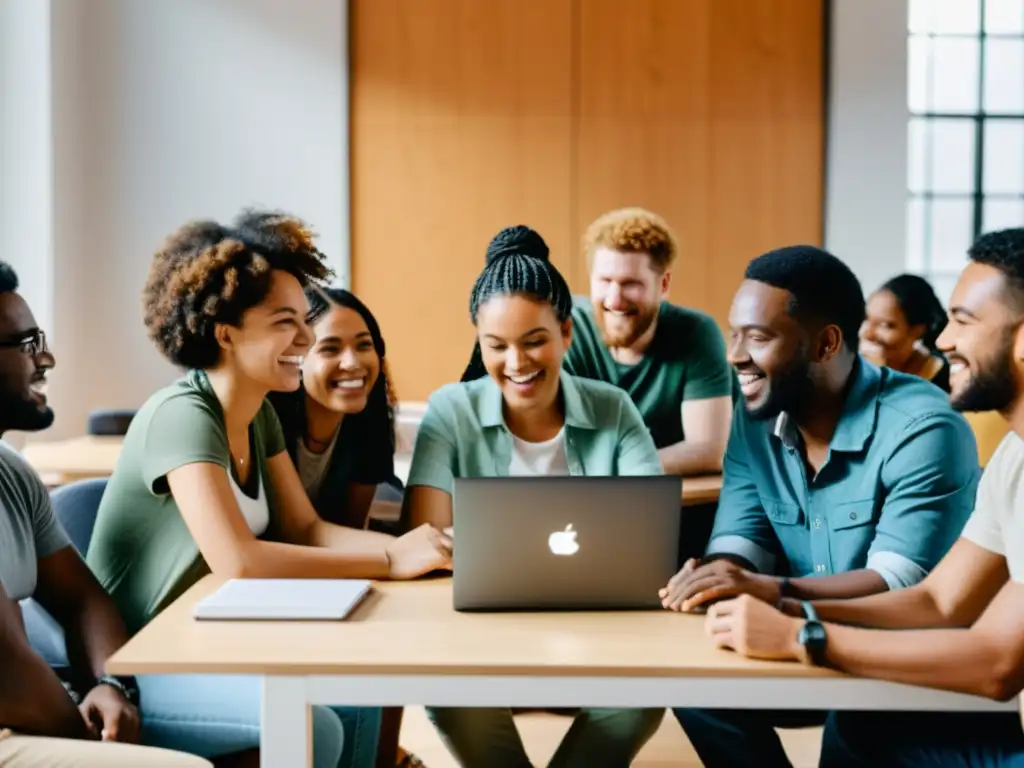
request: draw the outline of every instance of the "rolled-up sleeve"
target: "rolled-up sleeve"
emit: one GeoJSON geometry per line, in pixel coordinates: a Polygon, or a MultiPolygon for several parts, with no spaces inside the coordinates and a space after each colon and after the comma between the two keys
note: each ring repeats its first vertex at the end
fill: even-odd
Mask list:
{"type": "Polygon", "coordinates": [[[448,424],[449,420],[444,416],[448,410],[448,404],[436,394],[428,400],[428,406],[417,431],[406,487],[421,486],[433,487],[451,494],[453,489],[457,454],[454,431],[448,424]]]}
{"type": "Polygon", "coordinates": [[[951,412],[926,415],[910,423],[895,449],[883,465],[881,479],[887,493],[868,554],[867,568],[879,573],[890,589],[910,586],[922,580],[945,554],[960,535],[973,509],[980,474],[976,443],[971,429],[962,417],[951,412]]]}
{"type": "Polygon", "coordinates": [[[642,418],[638,409],[626,394],[622,391],[620,401],[619,436],[616,463],[616,474],[623,476],[647,476],[663,474],[663,468],[654,441],[642,418]]]}
{"type": "Polygon", "coordinates": [[[755,479],[749,464],[749,451],[744,427],[747,417],[739,411],[741,403],[734,414],[733,423],[723,463],[723,484],[710,541],[707,550],[708,555],[734,554],[748,561],[761,573],[775,573],[778,548],[778,541],[762,506],[755,479]]]}

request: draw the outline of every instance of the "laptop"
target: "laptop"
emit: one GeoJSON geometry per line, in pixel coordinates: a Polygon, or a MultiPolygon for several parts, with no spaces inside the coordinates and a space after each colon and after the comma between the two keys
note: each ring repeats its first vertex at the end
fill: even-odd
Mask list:
{"type": "Polygon", "coordinates": [[[229,579],[217,591],[196,603],[193,610],[194,619],[199,620],[344,620],[371,590],[371,581],[355,579],[229,579]]]}
{"type": "Polygon", "coordinates": [[[628,610],[661,608],[658,592],[677,570],[681,508],[681,478],[677,476],[622,477],[530,476],[518,477],[455,478],[453,491],[454,559],[453,608],[458,611],[543,610],[628,610]]]}

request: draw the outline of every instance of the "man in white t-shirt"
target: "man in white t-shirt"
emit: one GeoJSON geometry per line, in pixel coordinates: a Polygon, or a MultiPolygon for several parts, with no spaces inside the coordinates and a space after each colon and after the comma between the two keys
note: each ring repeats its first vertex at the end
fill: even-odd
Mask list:
{"type": "MultiPolygon", "coordinates": [[[[826,665],[860,676],[969,693],[1009,701],[1024,689],[1024,228],[983,234],[969,251],[970,263],[961,275],[950,302],[949,322],[938,342],[951,364],[951,404],[960,411],[999,411],[1012,428],[988,464],[978,490],[975,508],[958,541],[925,579],[915,586],[851,600],[822,600],[809,605],[785,599],[779,609],[748,596],[716,604],[708,610],[707,629],[716,644],[748,656],[826,665]]],[[[1016,714],[834,712],[825,730],[821,766],[1024,766],[1024,733],[1016,714]]]]}

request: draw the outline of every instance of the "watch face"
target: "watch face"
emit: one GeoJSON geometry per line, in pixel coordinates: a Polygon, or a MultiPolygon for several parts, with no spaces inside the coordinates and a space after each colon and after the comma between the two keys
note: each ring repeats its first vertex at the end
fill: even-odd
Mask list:
{"type": "Polygon", "coordinates": [[[825,628],[821,623],[812,621],[807,621],[801,628],[798,634],[798,641],[806,649],[812,663],[816,665],[822,664],[825,650],[827,637],[825,628]]]}

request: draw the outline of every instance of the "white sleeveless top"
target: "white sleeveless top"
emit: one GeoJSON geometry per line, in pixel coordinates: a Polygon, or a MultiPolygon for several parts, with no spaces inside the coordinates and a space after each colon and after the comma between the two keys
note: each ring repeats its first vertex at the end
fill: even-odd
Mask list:
{"type": "Polygon", "coordinates": [[[237,502],[251,532],[258,537],[265,533],[269,525],[269,508],[263,488],[262,481],[258,466],[253,466],[249,472],[256,472],[257,488],[257,498],[253,499],[246,494],[236,482],[231,471],[228,471],[228,477],[237,502]]]}

